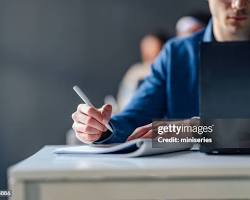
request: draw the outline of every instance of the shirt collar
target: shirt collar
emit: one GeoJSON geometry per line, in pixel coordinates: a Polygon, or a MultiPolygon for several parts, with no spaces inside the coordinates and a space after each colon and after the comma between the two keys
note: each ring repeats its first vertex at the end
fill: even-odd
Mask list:
{"type": "Polygon", "coordinates": [[[216,41],[213,33],[213,27],[212,20],[210,20],[205,30],[203,38],[203,42],[209,42],[216,41]]]}

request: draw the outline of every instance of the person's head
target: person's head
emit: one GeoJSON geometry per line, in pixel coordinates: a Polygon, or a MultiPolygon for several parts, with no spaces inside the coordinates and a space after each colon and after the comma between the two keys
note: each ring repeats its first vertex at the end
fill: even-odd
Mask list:
{"type": "Polygon", "coordinates": [[[176,24],[176,36],[179,37],[187,37],[193,34],[194,33],[199,31],[205,27],[205,24],[196,18],[192,16],[184,16],[179,19],[176,24]]]}
{"type": "Polygon", "coordinates": [[[152,64],[156,58],[159,54],[163,46],[169,37],[168,36],[165,32],[161,31],[157,31],[157,32],[150,33],[144,36],[141,41],[140,45],[140,49],[142,62],[148,64],[152,64]]]}
{"type": "Polygon", "coordinates": [[[236,40],[240,41],[245,40],[250,40],[250,0],[208,0],[213,22],[213,30],[216,40],[221,41],[232,41],[236,40]]]}

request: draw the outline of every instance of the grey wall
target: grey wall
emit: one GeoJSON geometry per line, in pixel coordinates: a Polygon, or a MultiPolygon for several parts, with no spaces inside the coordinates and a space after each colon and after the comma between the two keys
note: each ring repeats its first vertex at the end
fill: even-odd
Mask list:
{"type": "Polygon", "coordinates": [[[72,91],[72,85],[77,84],[83,88],[96,105],[101,105],[106,94],[116,94],[119,81],[128,67],[139,60],[138,44],[141,37],[147,32],[159,27],[165,27],[173,32],[176,19],[192,10],[207,10],[206,0],[82,0],[0,0],[0,7],[0,132],[0,176],[3,183],[6,167],[32,154],[44,145],[53,144],[63,144],[65,140],[65,133],[71,126],[71,113],[80,101],[72,91]]]}

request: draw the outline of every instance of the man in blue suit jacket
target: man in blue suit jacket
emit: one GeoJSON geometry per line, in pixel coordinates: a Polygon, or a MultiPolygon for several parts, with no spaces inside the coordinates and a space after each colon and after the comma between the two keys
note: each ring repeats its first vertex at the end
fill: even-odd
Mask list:
{"type": "Polygon", "coordinates": [[[83,104],[79,105],[76,112],[71,115],[74,121],[73,128],[77,136],[81,141],[89,143],[94,142],[106,143],[121,142],[137,138],[150,138],[152,134],[150,122],[154,119],[168,118],[166,119],[187,119],[199,115],[198,88],[199,44],[202,42],[208,42],[215,41],[219,42],[228,41],[239,41],[250,40],[250,0],[208,0],[210,9],[212,15],[212,19],[206,29],[188,38],[180,39],[174,39],[168,42],[158,58],[153,65],[151,74],[144,82],[138,90],[138,92],[124,111],[110,119],[112,108],[110,105],[105,105],[100,109],[96,109],[83,104]],[[112,134],[105,126],[109,121],[112,126],[114,131],[112,134]],[[130,136],[133,131],[135,132],[130,136]]]}

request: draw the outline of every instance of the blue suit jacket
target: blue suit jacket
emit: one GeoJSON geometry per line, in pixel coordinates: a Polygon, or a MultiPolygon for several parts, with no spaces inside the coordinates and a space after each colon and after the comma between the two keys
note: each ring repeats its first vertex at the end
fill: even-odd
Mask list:
{"type": "Polygon", "coordinates": [[[114,133],[107,132],[98,142],[105,143],[113,143],[124,142],[127,138],[136,128],[150,123],[155,119],[160,119],[164,118],[171,119],[184,119],[199,115],[199,96],[198,92],[199,56],[199,45],[202,41],[207,42],[211,41],[213,39],[212,28],[212,23],[210,22],[206,29],[188,38],[180,39],[175,38],[169,41],[165,46],[155,63],[153,64],[151,73],[139,88],[135,96],[126,108],[122,112],[111,119],[111,124],[114,130],[114,133]]]}

